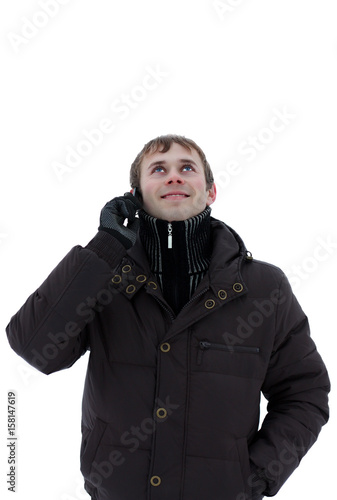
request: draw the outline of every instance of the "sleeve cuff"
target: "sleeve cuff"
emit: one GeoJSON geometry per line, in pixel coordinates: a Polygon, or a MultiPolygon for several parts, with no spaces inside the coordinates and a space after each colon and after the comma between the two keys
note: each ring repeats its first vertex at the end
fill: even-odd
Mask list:
{"type": "Polygon", "coordinates": [[[87,244],[85,248],[90,250],[94,252],[100,258],[106,261],[112,269],[116,267],[120,262],[125,255],[127,253],[125,248],[118,240],[108,233],[104,231],[98,231],[98,232],[91,241],[87,244]]]}

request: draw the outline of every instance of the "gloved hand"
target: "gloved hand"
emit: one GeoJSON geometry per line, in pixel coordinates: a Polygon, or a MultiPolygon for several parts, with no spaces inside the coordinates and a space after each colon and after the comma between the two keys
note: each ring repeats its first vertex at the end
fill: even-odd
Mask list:
{"type": "Polygon", "coordinates": [[[139,221],[136,217],[136,212],[142,207],[140,201],[134,196],[128,192],[122,196],[114,198],[105,205],[101,211],[100,218],[100,225],[98,229],[108,232],[122,243],[127,250],[129,248],[135,243],[137,232],[139,225],[139,221]],[[129,223],[124,227],[124,221],[127,217],[129,223]]]}

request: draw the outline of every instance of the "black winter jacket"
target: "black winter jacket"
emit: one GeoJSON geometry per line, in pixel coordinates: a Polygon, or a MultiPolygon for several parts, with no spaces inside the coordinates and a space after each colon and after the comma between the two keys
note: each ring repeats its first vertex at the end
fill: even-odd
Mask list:
{"type": "Polygon", "coordinates": [[[279,268],[251,258],[239,236],[222,222],[212,218],[213,253],[209,269],[190,300],[176,318],[149,269],[147,257],[139,239],[128,252],[110,235],[100,230],[87,247],[75,246],[10,321],[7,330],[10,346],[30,364],[47,374],[69,367],[89,349],[90,354],[83,398],[81,465],[86,489],[95,500],[245,500],[275,495],[316,439],[322,426],[327,422],[329,382],[327,371],[310,335],[307,319],[292,292],[287,279],[279,268]],[[268,413],[259,431],[259,405],[261,391],[268,400],[268,413]]]}

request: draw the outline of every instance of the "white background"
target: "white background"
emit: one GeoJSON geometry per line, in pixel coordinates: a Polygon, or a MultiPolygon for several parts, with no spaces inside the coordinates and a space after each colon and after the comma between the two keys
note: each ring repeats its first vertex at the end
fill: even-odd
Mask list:
{"type": "MultiPolygon", "coordinates": [[[[87,355],[70,369],[46,377],[30,367],[10,349],[4,332],[8,321],[74,244],[85,245],[97,231],[100,209],[110,199],[129,190],[129,166],[146,141],[165,133],[178,133],[194,139],[206,153],[218,183],[218,197],[211,214],[236,229],[255,258],[271,262],[287,272],[301,305],[310,318],[312,335],[334,381],[336,377],[336,260],[337,252],[336,209],[336,67],[337,45],[336,22],[337,6],[335,0],[281,0],[222,0],[217,7],[212,0],[125,0],[69,0],[57,1],[10,0],[1,1],[1,201],[0,222],[1,318],[0,471],[0,498],[47,500],[81,500],[89,497],[83,492],[79,464],[81,402],[87,355]],[[17,494],[7,492],[6,475],[8,471],[6,442],[8,389],[17,391],[18,459],[17,494]],[[91,131],[109,119],[115,131],[102,134],[100,144],[85,147],[83,130],[91,131]],[[77,166],[66,165],[66,154],[77,149],[88,154],[77,155],[77,166]],[[54,162],[64,163],[67,171],[57,175],[54,162]],[[258,141],[248,155],[247,144],[255,137],[258,141]],[[145,76],[156,70],[157,80],[145,76]],[[152,90],[143,85],[151,81],[152,90]],[[283,122],[274,116],[283,115],[283,122]]],[[[331,395],[332,416],[317,442],[276,497],[280,500],[315,500],[335,497],[335,464],[329,456],[336,443],[336,399],[331,395]]]]}

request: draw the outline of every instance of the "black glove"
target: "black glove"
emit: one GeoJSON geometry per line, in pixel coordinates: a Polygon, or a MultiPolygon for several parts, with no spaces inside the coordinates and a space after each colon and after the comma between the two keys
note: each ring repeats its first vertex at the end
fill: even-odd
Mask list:
{"type": "Polygon", "coordinates": [[[135,243],[137,232],[139,225],[139,220],[136,216],[136,211],[142,208],[140,201],[134,196],[128,192],[123,195],[125,196],[116,197],[106,204],[101,211],[100,218],[100,225],[98,229],[108,232],[122,243],[127,250],[129,248],[135,243]],[[124,221],[127,217],[129,223],[124,227],[124,221]]]}

